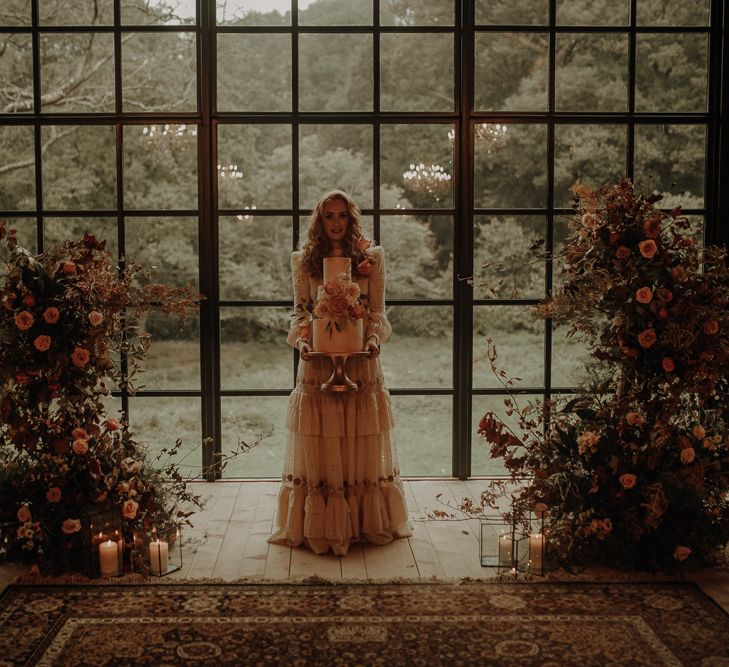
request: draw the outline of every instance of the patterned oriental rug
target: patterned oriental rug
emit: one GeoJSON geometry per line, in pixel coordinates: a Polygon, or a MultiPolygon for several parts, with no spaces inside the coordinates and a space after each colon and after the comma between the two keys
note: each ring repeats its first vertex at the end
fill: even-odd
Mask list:
{"type": "Polygon", "coordinates": [[[0,665],[257,665],[424,665],[517,665],[522,666],[687,665],[707,667],[729,666],[729,617],[694,585],[679,583],[405,583],[197,584],[172,582],[158,585],[12,586],[0,597],[0,665]]]}

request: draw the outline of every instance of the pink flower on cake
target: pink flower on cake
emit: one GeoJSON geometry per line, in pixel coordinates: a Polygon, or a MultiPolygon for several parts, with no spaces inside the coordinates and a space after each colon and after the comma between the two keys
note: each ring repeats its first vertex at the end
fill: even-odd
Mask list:
{"type": "Polygon", "coordinates": [[[324,301],[320,301],[317,305],[314,310],[314,315],[318,318],[326,318],[329,314],[329,307],[328,302],[324,301]]]}
{"type": "Polygon", "coordinates": [[[22,505],[18,510],[16,514],[17,520],[23,523],[30,521],[32,517],[29,507],[26,505],[22,505]]]}
{"type": "Polygon", "coordinates": [[[352,282],[345,286],[345,295],[350,304],[357,300],[360,295],[360,289],[357,283],[352,282]]]}
{"type": "Polygon", "coordinates": [[[340,295],[333,295],[329,300],[329,308],[331,313],[336,317],[343,315],[347,311],[348,305],[346,298],[340,295]]]}
{"type": "Polygon", "coordinates": [[[79,519],[73,519],[69,518],[64,521],[62,525],[62,531],[66,534],[72,534],[77,532],[81,530],[81,523],[79,519]]]}
{"type": "Polygon", "coordinates": [[[333,295],[339,290],[339,285],[337,281],[331,280],[324,284],[324,291],[329,295],[333,295]]]}
{"type": "Polygon", "coordinates": [[[677,546],[674,552],[673,556],[675,560],[680,562],[684,561],[691,555],[692,549],[688,547],[684,546],[677,546]]]}
{"type": "Polygon", "coordinates": [[[369,259],[365,259],[357,265],[357,270],[360,275],[369,276],[371,272],[371,263],[369,259]]]}
{"type": "Polygon", "coordinates": [[[350,314],[353,319],[364,319],[366,312],[364,306],[359,302],[354,304],[354,305],[350,307],[350,314]]]}

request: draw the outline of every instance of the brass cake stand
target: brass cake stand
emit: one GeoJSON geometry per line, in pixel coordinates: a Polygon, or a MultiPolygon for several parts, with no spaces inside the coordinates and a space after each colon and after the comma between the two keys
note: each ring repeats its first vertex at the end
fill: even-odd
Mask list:
{"type": "Polygon", "coordinates": [[[346,373],[346,366],[347,360],[351,357],[362,356],[367,357],[371,355],[371,350],[357,352],[341,353],[309,352],[309,358],[321,358],[326,357],[331,359],[333,367],[332,373],[328,380],[320,385],[320,391],[327,393],[343,393],[356,391],[360,389],[360,386],[349,378],[346,373]]]}

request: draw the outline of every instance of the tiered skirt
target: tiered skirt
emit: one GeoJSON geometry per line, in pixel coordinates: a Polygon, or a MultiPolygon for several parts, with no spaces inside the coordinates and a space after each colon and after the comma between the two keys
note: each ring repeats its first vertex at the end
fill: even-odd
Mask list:
{"type": "Polygon", "coordinates": [[[294,546],[305,545],[317,553],[326,553],[330,548],[336,555],[345,555],[351,542],[364,541],[380,545],[411,535],[405,498],[392,433],[394,422],[389,394],[384,384],[379,361],[356,356],[347,361],[348,376],[362,385],[359,391],[339,395],[323,394],[318,387],[331,375],[331,361],[327,358],[300,362],[297,386],[290,396],[287,417],[287,444],[274,528],[269,542],[294,546]]]}

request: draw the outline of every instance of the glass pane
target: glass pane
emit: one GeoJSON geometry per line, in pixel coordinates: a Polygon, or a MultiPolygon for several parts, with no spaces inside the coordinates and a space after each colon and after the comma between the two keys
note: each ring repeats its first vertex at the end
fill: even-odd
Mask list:
{"type": "Polygon", "coordinates": [[[381,205],[386,208],[447,208],[453,206],[452,184],[453,162],[453,124],[433,125],[420,124],[416,125],[396,124],[381,126],[380,144],[381,148],[381,183],[380,187],[381,205]]]}
{"type": "Polygon", "coordinates": [[[624,34],[558,34],[556,49],[556,110],[577,111],[623,111],[627,109],[628,47],[628,37],[624,34]]]}
{"type": "Polygon", "coordinates": [[[350,194],[361,208],[371,208],[373,204],[373,131],[370,125],[300,125],[299,166],[300,207],[312,207],[325,190],[340,189],[350,194]]]}
{"type": "Polygon", "coordinates": [[[267,124],[261,125],[218,125],[218,208],[239,210],[261,208],[290,208],[292,204],[292,149],[291,126],[267,124]]]}
{"type": "Polygon", "coordinates": [[[589,349],[586,343],[581,341],[574,337],[567,337],[569,325],[553,327],[552,354],[552,384],[556,387],[577,387],[586,385],[589,379],[585,370],[585,364],[590,358],[589,349]]]}
{"type": "Polygon", "coordinates": [[[31,26],[31,0],[4,0],[0,5],[0,26],[31,26]]]}
{"type": "Polygon", "coordinates": [[[196,209],[198,199],[197,172],[197,127],[193,125],[166,124],[162,125],[129,125],[124,128],[124,187],[125,209],[196,209]]]}
{"type": "Polygon", "coordinates": [[[636,84],[636,111],[677,112],[707,112],[708,56],[708,35],[682,34],[637,34],[636,84]]]}
{"type": "Polygon", "coordinates": [[[512,125],[483,123],[476,126],[474,142],[475,148],[475,206],[480,207],[544,207],[546,203],[547,165],[547,129],[545,125],[525,124],[512,125]]]}
{"type": "Polygon", "coordinates": [[[71,25],[76,26],[99,25],[112,25],[114,20],[113,13],[113,0],[39,0],[39,21],[41,25],[71,25]]]}
{"type": "Polygon", "coordinates": [[[221,300],[254,299],[286,299],[291,297],[291,251],[293,243],[293,228],[291,218],[281,217],[239,215],[234,217],[220,217],[218,222],[219,240],[219,274],[220,296],[221,300]]]}
{"type": "Polygon", "coordinates": [[[476,24],[493,24],[504,25],[508,24],[519,25],[530,25],[535,24],[544,25],[548,23],[548,0],[531,0],[527,2],[516,3],[512,0],[476,0],[476,24]]]}
{"type": "Polygon", "coordinates": [[[391,337],[382,347],[381,355],[386,384],[391,388],[450,388],[453,382],[452,353],[452,308],[448,306],[389,306],[386,311],[393,330],[391,337]]]}
{"type": "Polygon", "coordinates": [[[200,334],[199,315],[193,314],[180,323],[175,317],[167,316],[161,313],[151,312],[142,321],[142,329],[152,335],[148,356],[143,365],[145,372],[138,375],[136,379],[136,386],[149,390],[200,390],[200,334]]]}
{"type": "Polygon", "coordinates": [[[41,74],[42,110],[49,113],[72,112],[112,112],[115,106],[114,79],[114,46],[112,34],[91,33],[59,34],[41,34],[40,44],[41,54],[41,74]]]}
{"type": "Polygon", "coordinates": [[[292,349],[286,342],[292,309],[288,307],[284,308],[258,307],[225,307],[220,310],[221,323],[221,387],[226,390],[263,389],[279,389],[293,387],[293,360],[292,349]]]}
{"type": "Polygon", "coordinates": [[[299,39],[299,108],[303,111],[368,111],[373,109],[373,72],[372,35],[326,33],[324,34],[300,34],[299,39]]]}
{"type": "Polygon", "coordinates": [[[381,35],[381,110],[386,111],[451,111],[454,107],[454,80],[453,35],[434,33],[419,34],[407,33],[387,33],[381,35]]]}
{"type": "Polygon", "coordinates": [[[44,206],[49,210],[100,209],[115,209],[116,203],[115,130],[114,126],[94,125],[42,126],[42,141],[47,147],[43,161],[43,186],[44,206]]]}
{"type": "Polygon", "coordinates": [[[216,21],[218,25],[291,25],[291,0],[248,0],[216,0],[216,21]]]}
{"type": "Polygon", "coordinates": [[[548,106],[547,88],[548,78],[548,62],[549,38],[547,34],[531,33],[489,33],[476,33],[475,42],[475,106],[476,110],[546,111],[548,106]]]}
{"type": "Polygon", "coordinates": [[[449,216],[421,216],[399,215],[397,216],[383,216],[381,220],[381,243],[385,249],[387,266],[387,299],[442,298],[453,298],[453,219],[449,216]]]}
{"type": "Polygon", "coordinates": [[[196,70],[196,33],[127,33],[122,48],[122,80],[123,110],[130,112],[180,111],[197,111],[196,70]]]}
{"type": "Polygon", "coordinates": [[[198,241],[198,220],[194,217],[161,217],[157,218],[137,217],[126,217],[125,222],[126,237],[125,241],[127,257],[142,264],[153,271],[152,281],[181,286],[192,283],[197,287],[199,274],[198,269],[199,246],[198,241]]]}
{"type": "MultiPolygon", "coordinates": [[[[557,25],[564,25],[590,26],[597,25],[628,25],[629,21],[630,0],[557,0],[557,25]]],[[[638,0],[639,5],[643,0],[638,0]]]]}
{"type": "Polygon", "coordinates": [[[248,477],[273,477],[279,480],[282,472],[286,438],[286,417],[288,405],[288,397],[221,397],[222,454],[228,455],[237,448],[240,440],[251,446],[262,436],[270,436],[262,439],[260,443],[249,451],[231,460],[223,471],[223,478],[248,477]]]}
{"type": "Polygon", "coordinates": [[[395,420],[394,443],[402,476],[452,476],[452,406],[453,400],[451,396],[392,396],[391,400],[395,420]]]}
{"type": "Polygon", "coordinates": [[[33,92],[33,79],[32,40],[31,35],[7,33],[0,36],[0,82],[0,113],[29,112],[34,111],[33,92]]]}
{"type": "Polygon", "coordinates": [[[148,445],[151,462],[157,467],[162,467],[167,460],[166,456],[157,462],[156,457],[163,448],[172,449],[178,437],[183,442],[177,454],[171,460],[180,463],[180,471],[183,477],[197,474],[202,468],[202,455],[201,442],[202,438],[201,399],[197,397],[159,397],[139,396],[129,398],[129,414],[130,426],[136,440],[148,445]]]}
{"type": "Polygon", "coordinates": [[[115,261],[118,257],[118,243],[117,222],[116,218],[48,217],[44,219],[44,245],[46,249],[53,246],[59,245],[66,240],[82,240],[86,232],[92,234],[100,241],[106,241],[106,248],[115,261]]]}
{"type": "Polygon", "coordinates": [[[710,13],[710,0],[694,0],[690,2],[685,2],[681,0],[638,0],[637,7],[637,25],[701,26],[709,25],[710,13]]]}
{"type": "MultiPolygon", "coordinates": [[[[360,225],[363,235],[370,240],[374,240],[374,232],[373,217],[370,215],[363,215],[361,218],[360,225]]],[[[298,220],[300,245],[304,243],[307,237],[309,222],[310,224],[310,215],[305,216],[300,216],[298,220]]]]}
{"type": "Polygon", "coordinates": [[[568,125],[556,124],[555,132],[555,207],[569,207],[572,202],[572,194],[569,189],[578,180],[591,186],[596,187],[608,181],[612,181],[625,174],[627,130],[623,125],[568,125]]]}
{"type": "MultiPolygon", "coordinates": [[[[487,412],[493,412],[514,430],[517,435],[519,434],[518,427],[518,419],[514,414],[510,417],[506,415],[506,408],[503,396],[474,395],[472,399],[472,429],[471,476],[507,475],[508,473],[503,464],[503,459],[493,459],[490,455],[490,444],[478,432],[479,422],[487,412]]],[[[518,396],[520,406],[525,406],[530,399],[538,397],[530,396],[518,396]]]]}
{"type": "MultiPolygon", "coordinates": [[[[37,223],[35,218],[7,218],[7,230],[13,229],[16,230],[16,236],[21,246],[33,254],[37,253],[37,223]]],[[[0,262],[8,259],[9,255],[6,244],[3,241],[0,245],[0,262]]]]}
{"type": "Polygon", "coordinates": [[[222,34],[217,35],[217,106],[220,111],[291,111],[291,36],[287,34],[222,34]]]}
{"type": "Polygon", "coordinates": [[[704,181],[706,138],[706,127],[702,125],[637,125],[635,129],[635,176],[636,182],[668,196],[660,202],[661,207],[668,208],[680,204],[685,208],[702,208],[704,204],[704,181]]]}
{"type": "Polygon", "coordinates": [[[36,209],[35,177],[34,128],[30,126],[1,126],[0,134],[0,210],[32,210],[36,209]]]}
{"type": "Polygon", "coordinates": [[[487,339],[492,338],[497,348],[498,357],[496,365],[507,373],[507,379],[518,376],[522,381],[518,383],[518,388],[542,387],[544,383],[544,322],[536,319],[530,306],[476,306],[473,310],[473,386],[480,388],[502,387],[500,381],[491,371],[488,355],[487,339]]]}
{"type": "MultiPolygon", "coordinates": [[[[165,24],[169,25],[196,24],[196,9],[194,0],[120,0],[121,6],[121,24],[135,25],[165,24]]],[[[228,0],[229,4],[233,0],[228,0]]]]}
{"type": "Polygon", "coordinates": [[[474,222],[474,237],[473,252],[474,276],[473,299],[504,298],[543,298],[545,290],[545,267],[544,262],[537,260],[535,252],[530,251],[530,246],[546,236],[546,221],[540,217],[504,216],[476,216],[474,222]],[[488,275],[498,270],[498,265],[503,265],[504,271],[492,275],[488,275]]]}
{"type": "Polygon", "coordinates": [[[373,10],[371,0],[359,0],[346,2],[326,0],[298,0],[298,16],[300,25],[372,25],[373,10]]]}
{"type": "Polygon", "coordinates": [[[430,0],[426,3],[418,0],[380,0],[380,19],[381,25],[407,26],[454,25],[454,4],[452,0],[430,0]]]}

